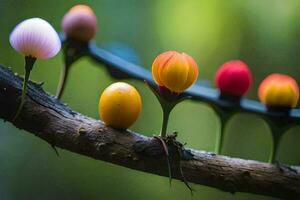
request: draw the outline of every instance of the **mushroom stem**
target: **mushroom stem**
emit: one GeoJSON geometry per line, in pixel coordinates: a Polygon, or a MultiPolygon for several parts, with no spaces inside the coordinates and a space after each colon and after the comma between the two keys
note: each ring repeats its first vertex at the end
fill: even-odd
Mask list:
{"type": "Polygon", "coordinates": [[[30,75],[30,73],[36,60],[37,59],[31,56],[26,56],[25,59],[25,75],[23,83],[21,99],[21,102],[15,115],[12,121],[15,121],[18,117],[21,112],[25,102],[27,91],[27,86],[30,75]]]}

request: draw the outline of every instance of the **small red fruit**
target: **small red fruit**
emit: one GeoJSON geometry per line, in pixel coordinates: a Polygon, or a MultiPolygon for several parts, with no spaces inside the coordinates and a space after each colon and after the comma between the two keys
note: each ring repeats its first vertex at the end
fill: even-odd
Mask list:
{"type": "Polygon", "coordinates": [[[218,87],[222,94],[230,95],[239,97],[245,95],[248,91],[250,88],[252,84],[252,75],[250,70],[247,65],[247,64],[242,61],[238,60],[232,60],[234,61],[229,61],[223,64],[218,70],[215,76],[215,83],[217,87],[218,87]]]}

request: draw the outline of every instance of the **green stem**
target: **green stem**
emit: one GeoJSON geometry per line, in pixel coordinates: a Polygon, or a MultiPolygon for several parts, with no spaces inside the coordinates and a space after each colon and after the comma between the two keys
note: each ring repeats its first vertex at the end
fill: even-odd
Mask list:
{"type": "Polygon", "coordinates": [[[69,70],[69,65],[65,64],[62,70],[60,78],[59,85],[57,89],[56,95],[57,99],[61,99],[62,96],[65,88],[66,83],[68,78],[69,70]]]}
{"type": "Polygon", "coordinates": [[[21,99],[21,102],[15,115],[12,121],[14,122],[17,119],[21,112],[25,102],[27,91],[27,86],[30,75],[30,73],[36,60],[37,59],[30,56],[26,56],[25,59],[25,75],[23,83],[21,99]]]}
{"type": "Polygon", "coordinates": [[[220,128],[218,136],[217,134],[215,149],[215,153],[217,154],[221,154],[223,146],[224,139],[225,127],[226,123],[230,117],[231,116],[229,113],[229,115],[223,111],[220,110],[216,111],[216,112],[219,117],[220,121],[220,128]]]}
{"type": "Polygon", "coordinates": [[[215,151],[216,154],[220,154],[223,146],[223,139],[225,127],[224,128],[225,124],[221,119],[221,121],[219,133],[217,136],[216,142],[215,151]]]}
{"type": "Polygon", "coordinates": [[[269,163],[274,163],[275,161],[276,156],[278,152],[278,148],[281,137],[281,132],[278,131],[280,130],[273,130],[272,134],[273,138],[273,140],[271,148],[271,152],[269,158],[269,163]]]}
{"type": "Polygon", "coordinates": [[[161,129],[160,136],[164,138],[165,136],[166,138],[167,130],[167,129],[169,118],[170,113],[172,109],[168,108],[164,108],[163,106],[163,121],[161,129]]]}

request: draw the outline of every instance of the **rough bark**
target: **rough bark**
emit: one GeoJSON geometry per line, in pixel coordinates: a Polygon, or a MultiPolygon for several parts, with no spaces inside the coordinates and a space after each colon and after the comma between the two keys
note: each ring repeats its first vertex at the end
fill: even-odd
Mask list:
{"type": "MultiPolygon", "coordinates": [[[[53,145],[73,152],[133,169],[164,176],[168,176],[166,161],[161,144],[157,139],[140,135],[129,130],[125,131],[118,130],[107,127],[100,121],[85,116],[72,110],[68,107],[56,99],[45,92],[39,84],[30,82],[26,102],[21,114],[17,120],[13,124],[17,127],[32,133],[53,145]]],[[[254,161],[227,157],[190,149],[187,149],[182,152],[183,156],[179,158],[175,147],[170,144],[170,150],[173,178],[183,180],[179,168],[179,163],[181,163],[184,175],[189,182],[209,186],[230,192],[245,192],[270,196],[288,199],[300,199],[300,167],[292,166],[279,167],[275,165],[254,161]]],[[[0,66],[0,117],[6,121],[11,121],[16,111],[20,101],[22,79],[14,74],[7,68],[0,66]]]]}

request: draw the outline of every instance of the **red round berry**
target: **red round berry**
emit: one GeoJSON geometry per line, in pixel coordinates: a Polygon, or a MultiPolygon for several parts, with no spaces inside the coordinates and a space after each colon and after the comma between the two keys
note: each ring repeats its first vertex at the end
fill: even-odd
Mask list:
{"type": "Polygon", "coordinates": [[[218,70],[215,76],[215,82],[217,87],[218,87],[222,94],[224,94],[236,96],[241,96],[245,95],[250,88],[252,83],[252,76],[251,72],[248,67],[245,63],[239,60],[232,60],[234,61],[229,61],[223,64],[218,70]]]}

